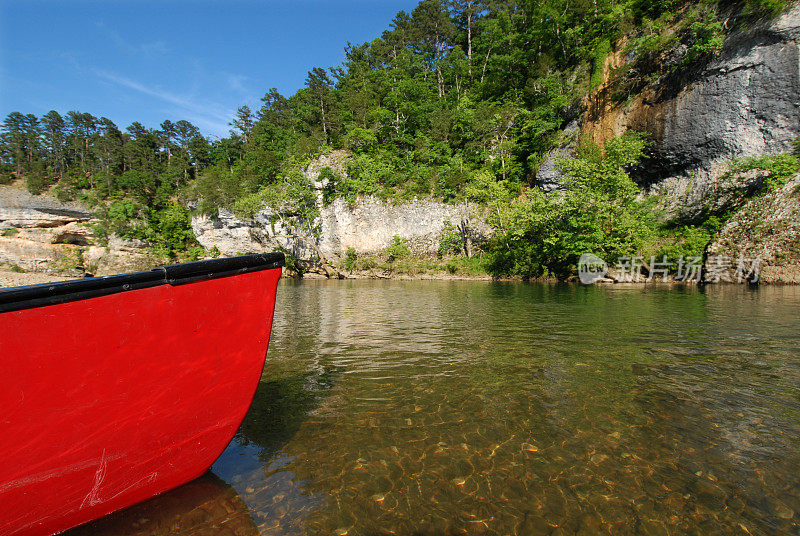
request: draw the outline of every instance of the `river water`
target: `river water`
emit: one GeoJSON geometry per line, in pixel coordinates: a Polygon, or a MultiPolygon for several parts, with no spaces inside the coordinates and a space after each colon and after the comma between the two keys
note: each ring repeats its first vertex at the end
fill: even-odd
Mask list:
{"type": "Polygon", "coordinates": [[[290,281],[280,284],[272,340],[262,382],[253,405],[236,438],[205,477],[185,487],[81,529],[84,534],[379,535],[538,534],[800,534],[800,287],[747,288],[736,286],[696,289],[658,287],[589,287],[486,282],[290,281]]]}

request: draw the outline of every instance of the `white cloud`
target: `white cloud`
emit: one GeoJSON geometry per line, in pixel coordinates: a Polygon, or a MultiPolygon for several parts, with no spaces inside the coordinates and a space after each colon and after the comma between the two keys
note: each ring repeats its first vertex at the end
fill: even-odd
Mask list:
{"type": "Polygon", "coordinates": [[[97,22],[96,25],[98,29],[110,39],[118,47],[133,55],[144,55],[150,57],[157,56],[161,56],[168,53],[169,49],[163,41],[156,41],[148,43],[132,43],[125,39],[115,30],[109,27],[104,22],[97,22]]]}
{"type": "Polygon", "coordinates": [[[175,107],[174,114],[188,120],[206,132],[221,136],[228,135],[229,122],[233,116],[233,110],[218,103],[206,101],[199,101],[194,98],[174,93],[155,86],[146,85],[137,81],[106,71],[94,69],[95,74],[102,79],[124,88],[152,97],[160,101],[168,103],[175,107]]]}
{"type": "Polygon", "coordinates": [[[243,83],[249,78],[243,75],[227,74],[227,80],[228,86],[230,90],[235,91],[242,93],[247,94],[248,92],[243,83]]]}

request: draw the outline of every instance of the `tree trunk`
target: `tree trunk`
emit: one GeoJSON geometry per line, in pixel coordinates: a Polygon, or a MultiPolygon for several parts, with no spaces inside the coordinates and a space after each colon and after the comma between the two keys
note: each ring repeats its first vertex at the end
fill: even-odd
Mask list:
{"type": "Polygon", "coordinates": [[[472,6],[471,0],[468,4],[467,22],[468,30],[468,71],[470,79],[472,78],[472,33],[471,29],[472,21],[472,14],[471,10],[472,6]]]}
{"type": "Polygon", "coordinates": [[[491,51],[492,51],[492,47],[490,47],[490,48],[487,52],[485,60],[483,65],[481,79],[481,85],[484,81],[486,72],[491,51]]]}
{"type": "Polygon", "coordinates": [[[462,220],[459,229],[461,233],[464,246],[464,251],[468,259],[472,257],[472,241],[470,233],[470,227],[469,220],[470,219],[466,218],[462,220]]]}
{"type": "Polygon", "coordinates": [[[328,139],[326,120],[325,112],[324,101],[323,99],[320,99],[321,105],[322,123],[323,131],[325,139],[325,143],[327,143],[328,139]]]}

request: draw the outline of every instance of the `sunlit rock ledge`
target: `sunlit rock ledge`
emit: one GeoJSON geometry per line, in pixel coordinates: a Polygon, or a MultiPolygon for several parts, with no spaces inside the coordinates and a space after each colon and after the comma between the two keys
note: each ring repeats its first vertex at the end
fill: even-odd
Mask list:
{"type": "Polygon", "coordinates": [[[253,219],[245,220],[226,210],[219,210],[216,216],[199,215],[192,218],[192,228],[200,244],[209,249],[215,248],[225,255],[271,251],[279,247],[292,252],[298,259],[309,259],[319,250],[325,257],[343,257],[350,247],[358,253],[377,253],[390,246],[395,236],[405,240],[412,252],[421,255],[435,255],[438,251],[443,232],[450,226],[463,228],[473,243],[479,244],[492,235],[492,229],[485,223],[483,207],[472,204],[453,205],[420,199],[395,204],[372,197],[360,198],[351,208],[344,199],[337,199],[329,205],[322,207],[316,224],[320,231],[316,237],[302,236],[281,224],[270,210],[261,210],[253,219]]]}
{"type": "MultiPolygon", "coordinates": [[[[20,185],[0,185],[0,266],[6,269],[43,274],[57,274],[70,277],[80,277],[86,274],[105,275],[149,269],[155,262],[147,252],[145,242],[125,240],[112,236],[106,245],[98,244],[91,227],[97,223],[89,209],[75,202],[65,203],[49,195],[32,195],[20,185]]],[[[42,282],[33,279],[31,283],[42,282]]]]}

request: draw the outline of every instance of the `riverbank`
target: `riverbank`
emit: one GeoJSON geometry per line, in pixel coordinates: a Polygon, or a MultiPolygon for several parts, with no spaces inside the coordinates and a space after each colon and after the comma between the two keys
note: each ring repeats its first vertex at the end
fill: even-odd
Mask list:
{"type": "MultiPolygon", "coordinates": [[[[495,278],[486,271],[478,258],[455,257],[447,259],[428,259],[415,257],[402,259],[392,262],[385,261],[355,265],[349,271],[346,266],[339,264],[333,266],[338,273],[332,272],[327,276],[320,268],[300,274],[290,268],[284,270],[284,278],[296,280],[305,279],[314,280],[333,279],[356,280],[431,281],[498,281],[517,282],[558,283],[557,279],[548,279],[524,280],[519,277],[495,278]]],[[[73,275],[22,271],[17,267],[6,265],[0,265],[0,288],[66,281],[79,278],[73,275]]],[[[792,285],[800,285],[800,265],[775,267],[769,266],[763,267],[760,277],[760,283],[771,286],[792,285]]],[[[604,279],[596,283],[603,285],[640,287],[649,286],[688,286],[678,281],[651,281],[627,282],[604,279]]],[[[722,280],[716,284],[739,285],[735,278],[728,281],[722,280]]],[[[138,270],[120,270],[119,273],[129,272],[138,270]]],[[[138,268],[147,270],[149,267],[138,268]]]]}

